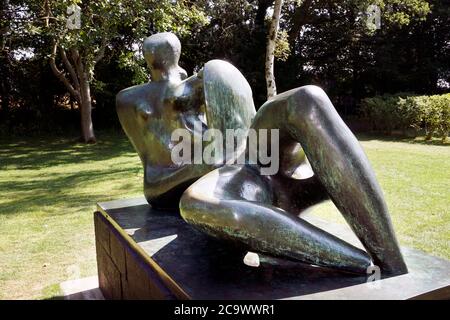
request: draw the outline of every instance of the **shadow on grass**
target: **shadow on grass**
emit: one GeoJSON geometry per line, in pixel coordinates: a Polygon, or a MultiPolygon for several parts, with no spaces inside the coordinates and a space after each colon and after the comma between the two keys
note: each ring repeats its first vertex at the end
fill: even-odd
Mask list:
{"type": "MultiPolygon", "coordinates": [[[[129,157],[136,161],[136,153],[124,134],[111,133],[99,134],[99,142],[95,144],[87,144],[77,143],[70,139],[58,138],[41,139],[31,138],[27,140],[22,138],[0,139],[0,172],[12,172],[11,179],[0,179],[0,190],[6,190],[18,195],[9,199],[5,199],[0,207],[0,215],[6,215],[25,211],[29,212],[35,208],[45,206],[58,206],[66,208],[79,208],[81,204],[86,203],[90,204],[95,203],[93,198],[106,199],[111,195],[102,194],[100,189],[93,195],[84,192],[83,188],[90,184],[97,185],[103,182],[120,180],[124,178],[138,175],[141,170],[140,166],[124,166],[119,163],[117,167],[113,166],[94,170],[89,168],[89,162],[94,162],[116,158],[125,158],[129,157]],[[56,166],[60,166],[83,163],[82,169],[76,167],[71,171],[56,173],[49,173],[46,169],[56,166]],[[20,176],[23,169],[32,170],[31,172],[23,172],[24,177],[16,181],[14,177],[20,176]],[[25,175],[30,175],[29,179],[25,175]]],[[[130,189],[131,185],[125,182],[118,187],[125,193],[130,189]]],[[[60,214],[64,214],[67,210],[61,210],[60,214]]]]}
{"type": "Polygon", "coordinates": [[[358,133],[357,137],[359,141],[369,141],[376,140],[388,142],[401,142],[405,143],[438,146],[450,146],[450,140],[444,143],[442,139],[433,137],[431,140],[425,140],[425,137],[407,137],[400,135],[384,135],[372,133],[358,133]]]}
{"type": "MultiPolygon", "coordinates": [[[[1,207],[0,214],[16,213],[21,208],[26,208],[31,211],[34,207],[49,206],[57,204],[64,204],[64,208],[78,208],[83,203],[92,204],[93,196],[88,194],[79,194],[77,191],[77,186],[86,185],[90,183],[98,183],[114,179],[114,177],[132,176],[138,174],[139,169],[129,168],[131,169],[103,170],[92,170],[85,172],[79,172],[63,175],[52,176],[47,179],[40,179],[36,181],[30,181],[20,184],[15,181],[0,182],[0,189],[7,190],[12,190],[19,192],[33,191],[32,195],[25,195],[22,193],[19,198],[6,201],[1,207]],[[62,190],[73,190],[73,192],[67,193],[62,190]]],[[[107,199],[109,195],[94,194],[96,198],[102,198],[107,199]]],[[[125,184],[120,188],[125,192],[129,189],[129,185],[125,184]]]]}
{"type": "Polygon", "coordinates": [[[17,137],[0,139],[0,169],[11,166],[17,169],[38,169],[76,162],[100,161],[105,160],[118,155],[134,157],[135,151],[124,134],[112,133],[104,133],[98,135],[98,142],[95,144],[86,144],[78,142],[73,139],[52,137],[50,138],[23,138],[17,137]]]}

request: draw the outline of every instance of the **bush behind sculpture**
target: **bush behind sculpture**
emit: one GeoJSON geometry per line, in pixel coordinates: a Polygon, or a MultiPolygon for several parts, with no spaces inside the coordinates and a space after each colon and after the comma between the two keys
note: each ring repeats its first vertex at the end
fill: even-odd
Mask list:
{"type": "Polygon", "coordinates": [[[408,93],[399,93],[392,95],[386,94],[363,99],[361,105],[361,110],[364,117],[370,119],[374,130],[390,133],[394,130],[401,130],[404,132],[412,127],[417,133],[422,127],[425,131],[427,139],[431,139],[434,134],[438,134],[443,140],[447,139],[450,129],[450,93],[441,95],[419,96],[408,93]]]}

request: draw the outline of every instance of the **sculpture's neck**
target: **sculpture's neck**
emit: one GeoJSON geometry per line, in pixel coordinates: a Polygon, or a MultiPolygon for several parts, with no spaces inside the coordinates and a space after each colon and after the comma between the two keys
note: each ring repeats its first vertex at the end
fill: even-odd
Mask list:
{"type": "Polygon", "coordinates": [[[172,67],[174,68],[166,69],[167,70],[153,69],[151,72],[151,80],[154,81],[168,81],[173,82],[182,80],[181,77],[180,72],[178,67],[172,67]]]}

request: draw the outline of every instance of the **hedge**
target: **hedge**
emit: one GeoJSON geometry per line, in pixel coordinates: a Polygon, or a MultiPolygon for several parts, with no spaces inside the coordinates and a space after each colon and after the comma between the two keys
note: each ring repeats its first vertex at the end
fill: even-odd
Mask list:
{"type": "Polygon", "coordinates": [[[450,129],[450,93],[441,95],[423,96],[418,96],[405,93],[400,93],[393,95],[385,95],[362,99],[361,110],[363,115],[371,121],[374,130],[382,131],[390,133],[394,130],[403,130],[404,132],[411,127],[417,132],[421,129],[425,129],[426,139],[431,139],[434,134],[438,134],[444,141],[447,139],[450,129]]]}

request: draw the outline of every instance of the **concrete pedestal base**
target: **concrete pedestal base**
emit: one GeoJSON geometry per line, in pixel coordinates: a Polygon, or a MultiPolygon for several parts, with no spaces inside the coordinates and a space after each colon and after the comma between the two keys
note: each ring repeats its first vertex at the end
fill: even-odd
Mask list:
{"type": "MultiPolygon", "coordinates": [[[[183,221],[177,213],[152,210],[143,198],[98,203],[94,216],[99,280],[99,286],[106,299],[416,299],[450,299],[450,262],[410,249],[402,248],[410,273],[403,275],[367,283],[367,276],[355,276],[304,264],[260,256],[260,267],[250,267],[243,263],[245,252],[215,240],[194,229],[183,221]]],[[[306,216],[308,221],[347,241],[360,246],[359,242],[347,226],[330,223],[311,216],[306,216]]]]}

